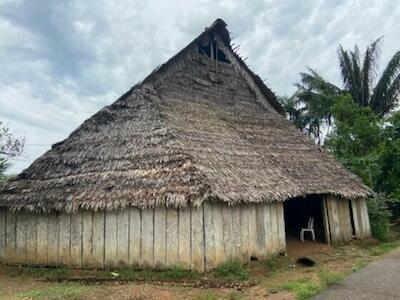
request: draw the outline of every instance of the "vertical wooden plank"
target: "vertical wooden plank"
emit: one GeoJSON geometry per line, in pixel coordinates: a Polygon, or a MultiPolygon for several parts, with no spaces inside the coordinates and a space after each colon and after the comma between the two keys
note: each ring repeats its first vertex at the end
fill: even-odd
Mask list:
{"type": "Polygon", "coordinates": [[[278,237],[279,242],[278,251],[281,252],[286,252],[286,233],[285,222],[284,209],[284,205],[282,202],[278,202],[277,205],[278,228],[278,237]]]}
{"type": "Polygon", "coordinates": [[[137,208],[132,207],[128,210],[130,210],[130,218],[129,241],[130,245],[129,246],[130,250],[129,257],[129,265],[139,266],[140,262],[141,240],[141,213],[139,209],[137,208]]]}
{"type": "Polygon", "coordinates": [[[322,198],[321,202],[322,208],[323,222],[325,238],[325,242],[330,245],[331,243],[331,236],[329,218],[327,204],[326,196],[321,196],[322,198]]]}
{"type": "Polygon", "coordinates": [[[38,214],[34,213],[27,213],[26,218],[27,216],[27,229],[26,233],[27,237],[26,244],[27,242],[27,254],[26,263],[29,264],[35,264],[37,259],[37,230],[38,214]]]}
{"type": "Polygon", "coordinates": [[[264,213],[265,213],[264,217],[265,231],[265,247],[263,251],[263,257],[261,258],[265,258],[272,253],[273,249],[273,244],[272,246],[273,239],[271,234],[272,232],[271,212],[272,208],[272,204],[270,203],[261,204],[264,208],[264,213]]]}
{"type": "Polygon", "coordinates": [[[79,211],[78,212],[71,214],[71,241],[70,258],[70,262],[71,266],[80,268],[81,266],[82,268],[82,213],[83,212],[79,211]]]}
{"type": "Polygon", "coordinates": [[[148,267],[152,267],[154,264],[154,225],[154,209],[142,209],[142,215],[141,246],[141,265],[148,267]]]}
{"type": "Polygon", "coordinates": [[[270,222],[271,226],[269,232],[271,244],[271,254],[274,254],[279,252],[279,246],[278,221],[278,204],[277,202],[273,202],[269,204],[270,208],[270,222]]]}
{"type": "Polygon", "coordinates": [[[205,241],[205,270],[209,270],[217,266],[217,262],[216,255],[217,254],[215,237],[216,233],[214,219],[214,212],[213,207],[215,204],[208,202],[204,202],[204,219],[205,241]]]}
{"type": "Polygon", "coordinates": [[[339,223],[341,235],[341,239],[343,242],[347,242],[351,240],[352,238],[352,230],[350,216],[349,206],[348,201],[347,199],[338,198],[336,199],[337,203],[338,210],[339,216],[339,223]]]}
{"type": "Polygon", "coordinates": [[[178,235],[179,233],[179,261],[182,266],[187,268],[192,267],[191,252],[191,212],[190,208],[179,208],[178,214],[179,218],[178,235]]]}
{"type": "Polygon", "coordinates": [[[36,264],[43,265],[48,265],[48,216],[50,215],[43,213],[36,215],[37,221],[37,251],[36,264]]]}
{"type": "Polygon", "coordinates": [[[217,203],[212,204],[214,228],[213,226],[214,233],[215,253],[215,261],[214,265],[217,266],[225,261],[224,241],[223,224],[223,217],[222,208],[224,204],[215,202],[217,203]]]}
{"type": "MultiPolygon", "coordinates": [[[[159,207],[154,209],[154,263],[155,267],[160,269],[166,267],[167,263],[166,234],[167,234],[166,221],[167,223],[166,217],[167,219],[166,212],[166,208],[159,207]]],[[[177,242],[175,241],[169,241],[172,242],[177,242]]]]}
{"type": "Polygon", "coordinates": [[[70,263],[70,236],[71,230],[70,223],[71,217],[70,219],[70,214],[64,213],[63,213],[59,215],[60,233],[59,255],[59,263],[63,265],[69,265],[70,263]]]}
{"type": "Polygon", "coordinates": [[[364,203],[366,219],[366,231],[367,237],[371,237],[371,229],[369,215],[367,201],[367,199],[362,199],[362,200],[364,203]]]}
{"type": "Polygon", "coordinates": [[[48,247],[48,264],[54,266],[58,265],[59,233],[60,232],[58,216],[57,213],[50,213],[48,216],[48,237],[47,235],[48,241],[47,245],[48,247]]]}
{"type": "Polygon", "coordinates": [[[233,237],[232,224],[232,211],[231,206],[226,205],[228,204],[223,204],[222,207],[222,214],[223,236],[223,243],[224,247],[223,247],[225,255],[225,260],[232,260],[233,258],[234,253],[232,235],[233,237]]]}
{"type": "Polygon", "coordinates": [[[24,264],[26,261],[27,248],[26,247],[26,233],[27,227],[26,212],[22,211],[19,211],[16,216],[17,223],[16,228],[16,253],[15,251],[16,262],[20,264],[24,264]]]}
{"type": "Polygon", "coordinates": [[[96,211],[98,212],[93,212],[93,239],[92,243],[93,249],[93,267],[102,268],[104,267],[104,257],[105,245],[104,241],[105,229],[104,225],[105,221],[105,211],[96,211]]]}
{"type": "Polygon", "coordinates": [[[360,229],[359,220],[358,216],[357,207],[356,203],[357,199],[352,199],[351,202],[352,211],[354,227],[355,231],[356,238],[361,238],[360,229]]]}
{"type": "Polygon", "coordinates": [[[118,266],[127,266],[129,263],[129,210],[125,209],[124,210],[118,211],[118,226],[117,233],[118,231],[117,246],[117,260],[118,266]]]}
{"type": "Polygon", "coordinates": [[[105,220],[105,268],[111,268],[117,266],[117,258],[118,236],[118,212],[114,210],[114,211],[105,211],[106,216],[105,220]]]}
{"type": "Polygon", "coordinates": [[[231,238],[232,244],[232,256],[234,260],[240,260],[241,258],[241,240],[240,236],[241,232],[240,219],[240,206],[238,205],[233,205],[232,207],[231,205],[232,225],[232,240],[231,238]]]}
{"type": "Polygon", "coordinates": [[[88,210],[83,210],[82,213],[82,266],[85,268],[92,267],[93,265],[93,212],[88,210]]]}
{"type": "Polygon", "coordinates": [[[251,204],[248,206],[249,212],[249,246],[250,256],[257,257],[258,255],[258,251],[257,240],[258,236],[257,231],[257,213],[256,204],[251,204]]]}
{"type": "Polygon", "coordinates": [[[241,261],[244,263],[250,261],[250,247],[249,220],[249,206],[247,205],[241,205],[240,208],[240,234],[241,246],[240,250],[241,254],[241,261]]]}
{"type": "Polygon", "coordinates": [[[259,260],[265,257],[266,242],[266,238],[265,213],[265,209],[263,204],[257,204],[256,207],[256,242],[257,248],[256,246],[257,252],[256,256],[259,260]]]}
{"type": "Polygon", "coordinates": [[[5,262],[5,256],[6,238],[6,214],[7,212],[5,207],[0,207],[0,262],[5,262]]]}
{"type": "Polygon", "coordinates": [[[367,237],[366,224],[364,214],[364,209],[362,201],[362,199],[357,199],[357,209],[359,222],[361,235],[361,239],[362,237],[363,239],[367,237]]]}
{"type": "Polygon", "coordinates": [[[7,262],[13,263],[17,262],[15,253],[16,249],[16,242],[17,222],[17,218],[15,213],[10,211],[7,211],[6,222],[6,247],[5,251],[6,257],[7,262]]]}
{"type": "Polygon", "coordinates": [[[329,224],[331,232],[331,236],[332,244],[339,244],[341,243],[341,239],[339,223],[338,211],[337,206],[337,202],[335,197],[331,195],[327,195],[326,198],[327,207],[329,219],[329,224]]]}
{"type": "Polygon", "coordinates": [[[191,207],[191,227],[192,245],[191,250],[192,248],[192,258],[193,268],[203,273],[204,269],[204,238],[203,215],[203,207],[202,205],[199,207],[191,207]]]}
{"type": "Polygon", "coordinates": [[[179,264],[179,247],[178,224],[178,210],[175,208],[168,208],[166,212],[166,226],[167,224],[166,232],[166,262],[167,266],[173,266],[179,264]]]}

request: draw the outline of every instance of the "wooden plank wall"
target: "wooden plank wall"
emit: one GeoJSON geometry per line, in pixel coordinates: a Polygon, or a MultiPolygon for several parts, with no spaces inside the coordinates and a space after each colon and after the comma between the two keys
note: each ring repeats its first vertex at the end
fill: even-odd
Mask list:
{"type": "Polygon", "coordinates": [[[360,199],[350,200],[342,198],[331,195],[327,195],[325,198],[324,203],[326,207],[326,212],[329,223],[325,223],[329,226],[331,240],[332,244],[345,244],[353,238],[353,230],[351,222],[351,217],[350,208],[351,206],[355,232],[355,236],[360,239],[367,238],[371,236],[368,213],[365,199],[360,199]]]}
{"type": "Polygon", "coordinates": [[[120,211],[82,211],[72,214],[61,213],[39,214],[20,212],[15,214],[3,208],[0,209],[0,261],[13,264],[51,265],[55,266],[66,265],[81,268],[112,268],[126,266],[142,266],[154,268],[163,268],[177,265],[202,271],[210,269],[229,259],[237,259],[247,263],[253,257],[264,259],[271,254],[286,250],[285,233],[282,203],[230,206],[220,203],[206,203],[198,208],[186,208],[182,209],[162,208],[143,210],[132,208],[120,211]]]}
{"type": "Polygon", "coordinates": [[[356,237],[359,239],[362,239],[367,238],[371,236],[371,232],[369,219],[367,205],[366,200],[362,199],[354,199],[352,200],[351,201],[351,208],[352,206],[354,224],[356,237]]]}

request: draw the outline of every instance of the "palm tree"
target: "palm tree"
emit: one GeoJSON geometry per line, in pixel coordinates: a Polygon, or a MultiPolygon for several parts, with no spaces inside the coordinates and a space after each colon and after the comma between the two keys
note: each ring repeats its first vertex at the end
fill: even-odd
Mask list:
{"type": "Polygon", "coordinates": [[[362,106],[369,106],[377,114],[381,116],[391,111],[398,102],[400,94],[400,51],[396,52],[389,62],[375,86],[373,86],[376,78],[380,53],[380,44],[382,41],[382,36],[368,46],[365,52],[363,61],[361,62],[359,50],[356,44],[353,51],[349,50],[344,50],[340,44],[338,54],[344,90],[350,93],[355,101],[362,106]]]}

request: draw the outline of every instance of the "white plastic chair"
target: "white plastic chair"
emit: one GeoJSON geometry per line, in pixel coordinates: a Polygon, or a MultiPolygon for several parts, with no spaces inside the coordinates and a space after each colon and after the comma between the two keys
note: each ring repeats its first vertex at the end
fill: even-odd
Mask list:
{"type": "Polygon", "coordinates": [[[310,217],[308,220],[308,223],[307,228],[302,228],[301,231],[300,236],[300,240],[304,242],[304,233],[306,232],[310,232],[312,237],[312,239],[315,243],[316,242],[314,230],[314,217],[310,217]]]}

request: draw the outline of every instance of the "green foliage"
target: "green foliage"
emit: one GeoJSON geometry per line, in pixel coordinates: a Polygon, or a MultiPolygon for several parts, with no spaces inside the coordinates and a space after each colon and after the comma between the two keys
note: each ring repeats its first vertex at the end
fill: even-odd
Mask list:
{"type": "Polygon", "coordinates": [[[278,262],[276,257],[272,257],[266,260],[266,265],[269,271],[273,273],[277,271],[279,266],[278,267],[278,262]]]}
{"type": "Polygon", "coordinates": [[[370,249],[370,254],[373,256],[379,256],[383,255],[400,246],[400,242],[397,240],[398,241],[390,242],[385,242],[381,243],[378,245],[371,248],[370,249]]]}
{"type": "Polygon", "coordinates": [[[330,285],[338,282],[345,278],[345,274],[341,272],[335,272],[323,270],[318,273],[318,275],[320,282],[323,287],[326,287],[330,285]]]}
{"type": "Polygon", "coordinates": [[[181,266],[176,266],[170,269],[164,270],[160,270],[144,269],[140,270],[133,268],[126,268],[115,271],[120,275],[120,279],[129,280],[144,280],[148,281],[157,280],[166,280],[177,281],[185,279],[195,279],[200,277],[200,274],[197,272],[183,269],[181,266]]]}
{"type": "Polygon", "coordinates": [[[373,236],[381,241],[387,241],[389,238],[389,225],[391,215],[389,210],[388,210],[386,198],[381,194],[376,197],[368,201],[368,209],[371,228],[372,234],[373,236]]]}
{"type": "Polygon", "coordinates": [[[51,287],[40,289],[36,289],[23,292],[17,294],[17,297],[23,299],[36,299],[53,300],[57,300],[68,299],[75,300],[82,299],[84,293],[89,290],[89,288],[76,284],[61,284],[55,287],[51,287]]]}
{"type": "Polygon", "coordinates": [[[336,283],[341,280],[345,277],[345,273],[322,270],[318,274],[318,280],[314,281],[310,278],[303,278],[295,281],[289,282],[284,283],[281,287],[282,289],[292,291],[295,295],[297,300],[301,300],[306,299],[318,293],[332,284],[336,283]]]}
{"type": "Polygon", "coordinates": [[[241,281],[246,280],[250,277],[248,273],[243,267],[241,263],[237,261],[228,261],[218,266],[215,270],[215,276],[222,279],[227,280],[233,280],[231,281],[239,280],[241,281]]]}
{"type": "Polygon", "coordinates": [[[366,184],[373,188],[376,184],[377,177],[380,172],[380,167],[379,163],[382,140],[382,127],[380,119],[376,116],[370,108],[361,106],[354,102],[350,95],[337,96],[335,103],[332,107],[332,114],[335,119],[335,130],[327,136],[324,146],[332,153],[349,169],[361,177],[366,184]]]}
{"type": "Polygon", "coordinates": [[[311,279],[304,278],[306,279],[301,279],[296,281],[290,282],[288,282],[282,285],[282,289],[292,291],[295,295],[297,300],[301,300],[306,299],[320,292],[323,288],[321,284],[313,282],[311,279]]]}

